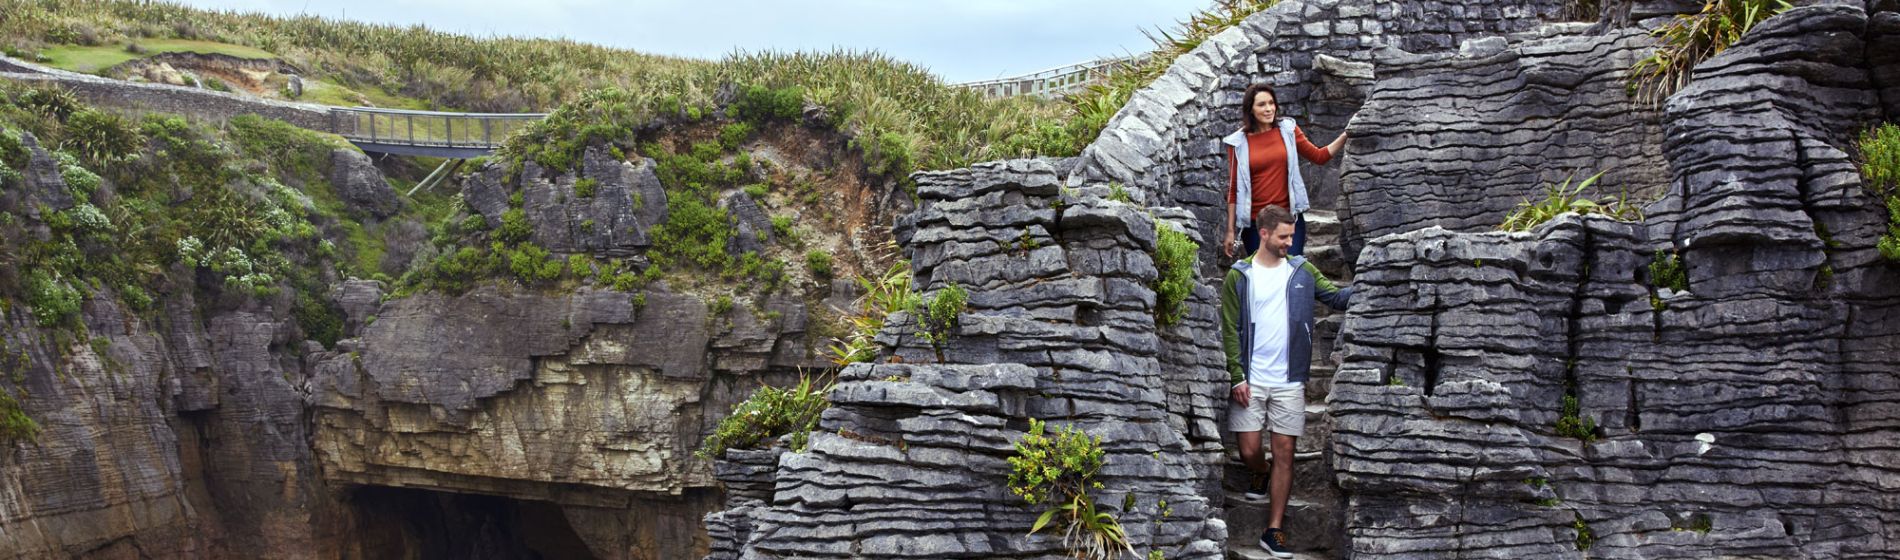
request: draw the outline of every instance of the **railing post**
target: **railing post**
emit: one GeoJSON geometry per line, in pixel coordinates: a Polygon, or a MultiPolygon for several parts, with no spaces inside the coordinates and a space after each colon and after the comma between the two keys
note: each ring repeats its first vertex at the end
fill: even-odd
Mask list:
{"type": "Polygon", "coordinates": [[[413,144],[416,142],[416,138],[414,128],[414,114],[406,114],[405,118],[407,126],[407,139],[408,143],[413,144]]]}
{"type": "Polygon", "coordinates": [[[455,146],[455,140],[453,128],[453,117],[445,117],[446,137],[447,145],[451,147],[455,146]]]}
{"type": "Polygon", "coordinates": [[[370,138],[372,142],[377,139],[376,120],[374,114],[367,114],[367,116],[369,123],[370,138]]]}
{"type": "Polygon", "coordinates": [[[481,119],[483,131],[483,140],[484,146],[492,147],[494,143],[492,139],[492,120],[486,118],[481,119]]]}

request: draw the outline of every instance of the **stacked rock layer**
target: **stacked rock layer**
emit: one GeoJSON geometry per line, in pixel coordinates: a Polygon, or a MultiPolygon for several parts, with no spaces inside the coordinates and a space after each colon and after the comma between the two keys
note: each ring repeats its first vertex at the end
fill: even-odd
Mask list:
{"type": "MultiPolygon", "coordinates": [[[[1349,555],[1354,558],[1666,558],[1699,557],[1889,558],[1900,535],[1895,397],[1900,391],[1900,265],[1880,259],[1872,248],[1887,219],[1848,155],[1858,131],[1871,122],[1894,119],[1876,77],[1893,73],[1872,55],[1900,25],[1900,13],[1867,14],[1858,4],[1798,7],[1762,23],[1740,44],[1697,68],[1694,82],[1663,106],[1662,165],[1641,154],[1605,149],[1600,156],[1635,168],[1620,171],[1629,180],[1666,172],[1665,194],[1641,223],[1569,215],[1525,233],[1460,233],[1438,227],[1373,238],[1359,256],[1356,281],[1362,292],[1345,324],[1345,356],[1333,394],[1335,468],[1349,497],[1349,555]],[[1687,286],[1667,286],[1657,273],[1676,258],[1686,266],[1687,286]]],[[[1355,218],[1369,231],[1405,228],[1410,216],[1433,213],[1351,191],[1355,218]]],[[[1511,130],[1440,130],[1434,152],[1454,159],[1516,133],[1511,130]]],[[[1451,89],[1405,93],[1382,84],[1366,110],[1399,126],[1426,118],[1397,116],[1414,100],[1451,89]]],[[[1411,149],[1362,155],[1364,184],[1418,167],[1411,149]]],[[[1415,68],[1441,84],[1461,83],[1487,62],[1450,58],[1415,68]]],[[[1485,60],[1522,60],[1560,44],[1589,44],[1581,37],[1523,42],[1485,60]]],[[[1446,228],[1479,229],[1494,207],[1439,218],[1446,228]]],[[[1610,135],[1613,147],[1649,134],[1639,125],[1610,135]]],[[[1596,49],[1613,48],[1624,40],[1614,33],[1595,37],[1596,49]]]]}
{"type": "Polygon", "coordinates": [[[1008,490],[1009,456],[1031,419],[1076,426],[1100,438],[1107,455],[1095,501],[1117,516],[1143,554],[1158,550],[1170,558],[1221,558],[1227,533],[1217,506],[1206,497],[1218,478],[1217,397],[1225,385],[1223,372],[1200,358],[1215,352],[1210,289],[1191,295],[1189,316],[1175,326],[1157,327],[1154,306],[1156,220],[1139,206],[1109,200],[1107,186],[1060,188],[1055,167],[1042,160],[1018,160],[917,176],[923,207],[899,224],[898,237],[909,249],[917,288],[927,296],[955,284],[969,291],[969,305],[945,342],[933,347],[922,338],[914,315],[895,314],[879,337],[890,351],[881,364],[856,364],[841,372],[829,409],[806,450],[764,455],[745,451],[729,457],[719,471],[728,483],[731,509],[708,518],[716,558],[1051,558],[1068,554],[1059,536],[1025,536],[1043,508],[1030,506],[1008,490]]]}

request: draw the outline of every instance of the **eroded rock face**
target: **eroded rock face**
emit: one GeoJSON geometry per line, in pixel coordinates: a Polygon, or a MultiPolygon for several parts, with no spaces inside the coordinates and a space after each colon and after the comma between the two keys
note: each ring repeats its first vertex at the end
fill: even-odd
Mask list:
{"type": "MultiPolygon", "coordinates": [[[[250,301],[242,305],[198,305],[190,291],[162,281],[148,287],[157,307],[148,315],[130,311],[109,292],[88,291],[74,324],[39,325],[26,305],[0,310],[0,383],[41,430],[33,440],[0,443],[0,556],[29,558],[116,557],[203,558],[234,550],[276,550],[291,558],[333,555],[333,505],[319,488],[303,416],[302,374],[297,365],[296,327],[286,314],[270,313],[269,308],[288,309],[285,301],[250,301]]],[[[56,161],[27,134],[30,164],[20,184],[0,197],[0,210],[20,221],[18,229],[9,227],[0,243],[14,248],[46,235],[43,210],[71,208],[75,204],[56,161]]]]}
{"type": "Polygon", "coordinates": [[[400,201],[379,170],[375,168],[369,157],[359,150],[348,148],[338,148],[332,152],[330,180],[340,198],[352,208],[379,220],[390,217],[400,210],[400,201]]]}
{"type": "MultiPolygon", "coordinates": [[[[533,226],[531,242],[557,253],[585,252],[604,257],[633,256],[650,246],[648,231],[666,220],[667,195],[655,172],[655,162],[642,157],[637,164],[615,158],[604,147],[594,146],[585,149],[580,170],[576,173],[553,175],[534,162],[525,162],[518,181],[524,215],[533,226]]],[[[463,192],[469,205],[486,218],[491,227],[500,227],[503,214],[515,205],[509,198],[518,190],[509,183],[507,171],[502,163],[492,163],[474,175],[463,192]]]]}
{"type": "Polygon", "coordinates": [[[1461,51],[1417,56],[1398,56],[1378,61],[1380,78],[1358,116],[1342,174],[1343,201],[1341,219],[1348,224],[1347,257],[1356,256],[1364,240],[1438,225],[1458,232],[1494,229],[1514,207],[1527,200],[1542,200],[1548,189],[1567,183],[1574,186],[1599,173],[1603,174],[1590,193],[1626,193],[1635,208],[1661,194],[1669,178],[1662,154],[1661,108],[1633,101],[1628,88],[1629,68],[1653,49],[1655,41],[1642,29],[1626,28],[1596,35],[1580,25],[1548,29],[1554,36],[1498,37],[1468,42],[1461,51]]]}
{"type": "MultiPolygon", "coordinates": [[[[1211,239],[1222,234],[1227,174],[1225,156],[1218,140],[1241,127],[1240,97],[1251,82],[1275,86],[1282,113],[1296,119],[1312,141],[1323,146],[1338,134],[1366,98],[1375,73],[1373,64],[1407,53],[1439,53],[1457,50],[1466,40],[1524,32],[1565,18],[1573,3],[1550,0],[1461,2],[1289,0],[1247,18],[1241,24],[1213,36],[1181,58],[1149,87],[1138,91],[1083,154],[1073,176],[1086,181],[1115,182],[1153,192],[1152,205],[1184,207],[1196,216],[1203,235],[1211,239]]],[[[1338,208],[1340,164],[1302,166],[1315,209],[1338,208]]],[[[1201,257],[1209,275],[1218,270],[1218,249],[1204,246],[1201,257]]]]}
{"type": "Polygon", "coordinates": [[[1458,233],[1438,227],[1372,239],[1359,257],[1356,282],[1361,291],[1345,326],[1345,358],[1333,393],[1336,469],[1351,501],[1348,526],[1352,557],[1637,558],[1736,556],[1850,558],[1890,556],[1900,528],[1891,444],[1900,434],[1891,412],[1900,382],[1900,267],[1873,256],[1873,241],[1886,222],[1847,156],[1851,135],[1868,122],[1896,117],[1885,110],[1868,52],[1869,19],[1859,6],[1799,7],[1759,25],[1744,42],[1697,68],[1695,82],[1666,103],[1662,150],[1669,169],[1667,192],[1642,224],[1569,216],[1527,233],[1458,233]],[[1659,251],[1680,253],[1690,276],[1685,293],[1657,287],[1649,268],[1659,251]],[[1557,429],[1583,419],[1591,432],[1557,429]]]}
{"type": "Polygon", "coordinates": [[[917,176],[921,210],[899,221],[898,237],[909,249],[918,287],[929,293],[955,284],[969,291],[969,308],[940,349],[919,339],[915,317],[895,314],[879,338],[904,364],[854,365],[841,372],[828,409],[807,451],[733,452],[718,470],[729,489],[729,509],[707,519],[715,558],[1015,558],[1064,553],[1060,538],[1023,535],[1041,511],[1009,493],[1007,459],[1030,418],[1073,424],[1102,437],[1107,456],[1097,503],[1118,515],[1131,540],[1175,558],[1221,558],[1226,534],[1217,502],[1205,491],[1218,480],[1218,435],[1211,430],[1225,373],[1197,358],[1213,349],[1211,289],[1195,293],[1189,320],[1168,329],[1157,329],[1154,316],[1154,221],[1137,206],[1109,201],[1105,184],[1061,193],[1054,168],[1042,160],[1017,160],[917,176]]]}
{"type": "Polygon", "coordinates": [[[773,319],[757,318],[745,307],[717,316],[697,297],[655,291],[642,295],[585,289],[571,294],[503,293],[490,286],[462,296],[423,294],[388,303],[360,337],[315,360],[316,446],[327,482],[343,486],[392,486],[498,496],[556,504],[582,538],[603,558],[675,558],[702,553],[696,519],[716,504],[710,465],[691,456],[713,424],[760,383],[785,384],[798,368],[822,365],[806,347],[803,318],[791,301],[771,300],[764,307],[782,311],[773,319]]]}

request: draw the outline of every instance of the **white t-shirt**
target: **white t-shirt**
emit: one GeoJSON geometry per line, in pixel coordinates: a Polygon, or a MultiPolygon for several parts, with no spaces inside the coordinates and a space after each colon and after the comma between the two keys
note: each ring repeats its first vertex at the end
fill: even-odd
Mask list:
{"type": "Polygon", "coordinates": [[[1256,387],[1277,388],[1297,387],[1300,383],[1288,381],[1289,315],[1287,289],[1294,267],[1283,259],[1279,265],[1271,268],[1252,262],[1248,275],[1248,300],[1250,307],[1249,317],[1254,326],[1254,333],[1249,366],[1249,382],[1256,387]]]}

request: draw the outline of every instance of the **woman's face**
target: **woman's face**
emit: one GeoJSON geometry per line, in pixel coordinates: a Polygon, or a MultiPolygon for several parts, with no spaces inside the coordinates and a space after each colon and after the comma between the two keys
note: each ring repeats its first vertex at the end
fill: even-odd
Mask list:
{"type": "Polygon", "coordinates": [[[1264,126],[1268,125],[1274,122],[1277,116],[1277,101],[1270,92],[1260,91],[1253,97],[1251,109],[1257,122],[1264,126]]]}

